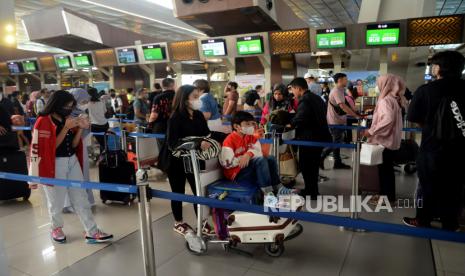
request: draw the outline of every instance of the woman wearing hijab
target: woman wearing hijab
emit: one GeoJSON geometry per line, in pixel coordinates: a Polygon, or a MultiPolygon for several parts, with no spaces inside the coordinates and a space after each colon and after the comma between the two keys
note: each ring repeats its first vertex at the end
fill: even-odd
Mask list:
{"type": "Polygon", "coordinates": [[[290,97],[288,89],[282,84],[278,84],[274,86],[272,96],[269,101],[265,106],[262,113],[261,122],[262,126],[270,123],[270,118],[272,114],[276,115],[277,111],[281,110],[285,111],[289,113],[295,113],[294,104],[290,101],[290,97]]]}
{"type": "MultiPolygon", "coordinates": [[[[402,120],[402,107],[404,104],[404,99],[403,94],[405,90],[405,83],[399,76],[388,74],[379,77],[377,81],[377,85],[380,91],[380,95],[374,113],[373,121],[370,128],[364,132],[364,136],[368,138],[368,143],[381,145],[385,148],[383,152],[383,163],[378,165],[380,188],[380,195],[387,196],[390,202],[395,202],[396,197],[394,167],[393,160],[395,151],[399,149],[401,142],[402,120]]],[[[377,204],[379,196],[374,196],[371,201],[377,204]]]]}
{"type": "MultiPolygon", "coordinates": [[[[69,90],[75,99],[77,104],[75,108],[72,113],[72,117],[86,117],[86,113],[87,107],[90,97],[86,90],[81,88],[73,88],[69,90]]],[[[82,131],[83,151],[83,156],[86,157],[88,156],[87,148],[90,144],[91,137],[89,128],[82,131]]],[[[89,172],[89,158],[83,158],[82,163],[83,181],[90,181],[89,172]]],[[[68,195],[66,195],[64,209],[63,207],[63,212],[66,213],[74,212],[68,195]]],[[[87,189],[88,200],[92,207],[96,206],[93,191],[88,189],[87,189]]]]}

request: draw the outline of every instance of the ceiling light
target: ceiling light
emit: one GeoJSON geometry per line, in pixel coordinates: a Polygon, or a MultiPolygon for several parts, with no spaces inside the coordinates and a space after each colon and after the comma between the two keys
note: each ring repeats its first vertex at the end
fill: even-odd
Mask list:
{"type": "Polygon", "coordinates": [[[436,45],[429,47],[435,50],[454,50],[463,45],[461,44],[445,44],[441,45],[436,45]]]}
{"type": "Polygon", "coordinates": [[[6,31],[9,32],[13,32],[14,30],[14,26],[11,24],[7,24],[5,27],[6,31]]]}
{"type": "Polygon", "coordinates": [[[10,44],[14,44],[16,40],[16,39],[14,35],[6,35],[4,39],[5,43],[10,44]]]}
{"type": "Polygon", "coordinates": [[[151,21],[161,24],[177,28],[186,31],[197,34],[197,35],[206,36],[204,33],[173,24],[162,21],[149,17],[131,12],[106,5],[92,1],[88,0],[80,0],[80,1],[97,6],[105,8],[122,13],[133,16],[137,17],[151,21]]]}

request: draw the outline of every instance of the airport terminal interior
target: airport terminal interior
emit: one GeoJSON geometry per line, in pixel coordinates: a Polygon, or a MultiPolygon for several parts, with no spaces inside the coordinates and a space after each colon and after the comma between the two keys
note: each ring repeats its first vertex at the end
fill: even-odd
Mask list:
{"type": "Polygon", "coordinates": [[[177,276],[201,275],[254,276],[330,275],[354,276],[409,275],[465,276],[465,182],[462,171],[465,142],[465,80],[465,0],[0,0],[0,238],[0,276],[156,275],[177,276]]]}

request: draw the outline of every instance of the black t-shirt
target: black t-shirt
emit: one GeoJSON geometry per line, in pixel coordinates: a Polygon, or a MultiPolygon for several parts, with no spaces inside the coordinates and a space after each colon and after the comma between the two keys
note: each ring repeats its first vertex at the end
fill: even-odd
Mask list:
{"type": "MultiPolygon", "coordinates": [[[[460,106],[465,106],[465,80],[459,79],[440,79],[424,85],[420,86],[414,94],[409,107],[407,118],[409,121],[420,124],[422,128],[422,140],[420,150],[427,152],[440,152],[448,148],[454,151],[463,150],[463,146],[459,148],[460,145],[444,145],[437,140],[433,135],[434,123],[434,119],[440,103],[443,98],[447,96],[452,96],[460,106]]],[[[465,112],[465,110],[461,110],[461,112],[465,112]]]]}
{"type": "Polygon", "coordinates": [[[187,114],[183,114],[178,112],[174,113],[168,121],[167,141],[169,145],[170,149],[174,149],[178,144],[182,138],[193,136],[206,136],[210,134],[210,131],[208,127],[207,122],[204,117],[202,112],[198,111],[194,111],[192,120],[187,114]]]}
{"type": "MultiPolygon", "coordinates": [[[[72,145],[73,139],[74,139],[74,135],[72,131],[70,130],[69,129],[64,139],[60,145],[56,148],[56,157],[68,157],[72,156],[76,152],[72,145]]],[[[52,117],[52,121],[56,126],[56,135],[57,137],[65,125],[65,121],[61,122],[52,117]]]]}
{"type": "Polygon", "coordinates": [[[166,90],[161,93],[154,98],[152,104],[151,112],[156,112],[158,115],[157,119],[153,123],[152,121],[153,127],[153,133],[166,133],[166,128],[167,122],[171,113],[172,107],[172,103],[175,95],[175,91],[171,90],[166,90]]]}
{"type": "Polygon", "coordinates": [[[9,114],[7,110],[4,106],[0,104],[0,126],[1,126],[7,130],[7,131],[11,131],[11,114],[9,114]]]}

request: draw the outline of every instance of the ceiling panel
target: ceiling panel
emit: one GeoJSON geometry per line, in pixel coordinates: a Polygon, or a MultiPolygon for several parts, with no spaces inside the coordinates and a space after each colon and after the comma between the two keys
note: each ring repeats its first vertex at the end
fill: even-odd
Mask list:
{"type": "Polygon", "coordinates": [[[463,0],[436,0],[436,15],[447,15],[464,13],[465,11],[465,1],[463,0]]]}
{"type": "Polygon", "coordinates": [[[357,23],[360,10],[361,0],[285,0],[286,2],[296,15],[306,22],[309,26],[317,28],[320,27],[335,27],[357,23]]]}

